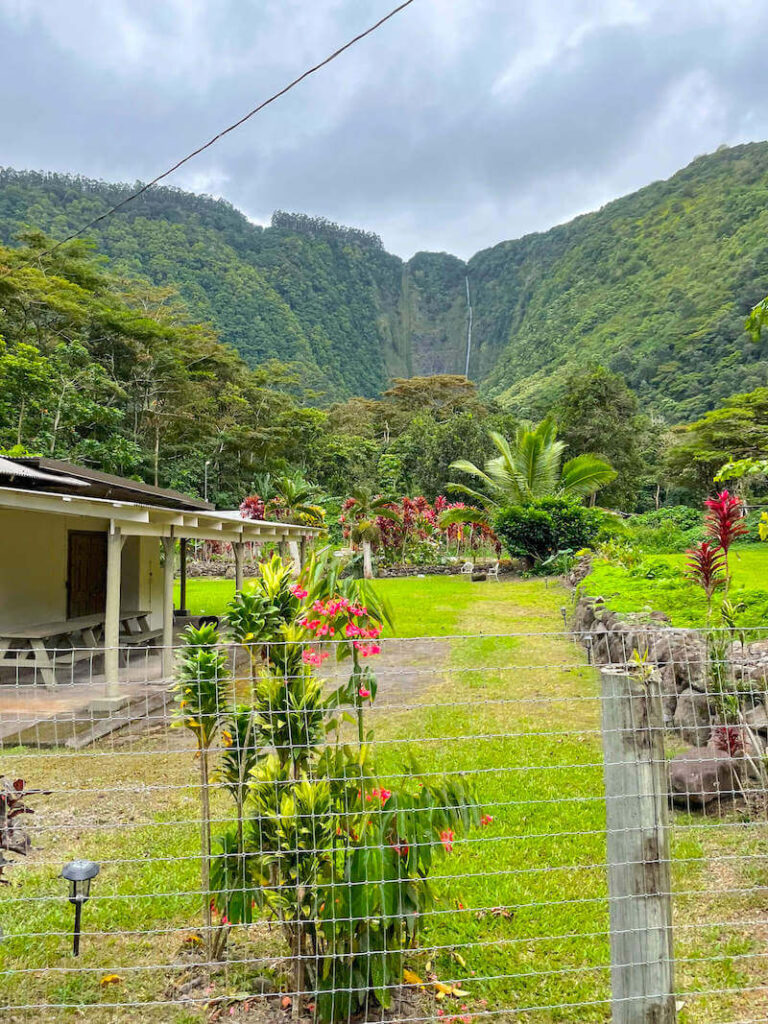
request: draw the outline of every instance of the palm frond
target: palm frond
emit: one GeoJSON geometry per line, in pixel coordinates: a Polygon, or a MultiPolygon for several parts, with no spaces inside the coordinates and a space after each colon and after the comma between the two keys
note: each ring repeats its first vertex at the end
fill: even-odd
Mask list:
{"type": "Polygon", "coordinates": [[[617,474],[611,465],[604,460],[592,455],[586,454],[575,457],[568,461],[563,467],[560,483],[559,493],[567,496],[582,497],[590,496],[614,480],[617,474]]]}
{"type": "Polygon", "coordinates": [[[460,508],[448,509],[441,513],[438,519],[438,523],[441,528],[464,523],[470,523],[487,527],[491,527],[490,517],[487,511],[480,509],[470,507],[460,508]]]}
{"type": "Polygon", "coordinates": [[[491,489],[495,486],[493,481],[488,474],[475,465],[471,461],[461,459],[451,463],[450,468],[455,469],[473,476],[484,481],[491,489]]]}

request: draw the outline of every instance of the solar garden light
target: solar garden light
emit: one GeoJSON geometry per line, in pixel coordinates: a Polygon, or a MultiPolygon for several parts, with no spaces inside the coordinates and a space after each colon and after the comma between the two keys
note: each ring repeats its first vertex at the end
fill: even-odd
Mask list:
{"type": "Polygon", "coordinates": [[[75,908],[73,951],[74,956],[79,956],[82,905],[89,899],[91,882],[98,874],[100,869],[97,863],[83,859],[76,859],[66,864],[63,868],[60,876],[69,881],[70,885],[69,902],[73,904],[75,908]]]}

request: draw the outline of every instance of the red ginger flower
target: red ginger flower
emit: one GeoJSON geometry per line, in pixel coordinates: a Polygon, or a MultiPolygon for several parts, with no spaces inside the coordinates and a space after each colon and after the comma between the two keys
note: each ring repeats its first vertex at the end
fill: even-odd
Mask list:
{"type": "Polygon", "coordinates": [[[722,549],[711,545],[708,541],[704,541],[695,548],[686,551],[689,560],[686,565],[686,577],[703,588],[709,601],[717,589],[725,584],[725,557],[722,549]]]}
{"type": "Polygon", "coordinates": [[[453,848],[454,834],[453,830],[448,829],[440,832],[440,839],[442,844],[447,852],[452,852],[453,848]]]}
{"type": "Polygon", "coordinates": [[[705,520],[707,532],[726,554],[734,540],[748,532],[743,520],[742,509],[742,501],[738,496],[730,494],[728,490],[723,490],[714,498],[707,499],[704,504],[708,510],[705,520]]]}

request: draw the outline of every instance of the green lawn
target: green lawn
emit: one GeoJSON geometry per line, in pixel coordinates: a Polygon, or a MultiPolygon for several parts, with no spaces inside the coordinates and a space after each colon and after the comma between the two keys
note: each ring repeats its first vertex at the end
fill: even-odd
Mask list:
{"type": "MultiPolygon", "coordinates": [[[[685,554],[646,556],[636,567],[628,568],[597,559],[583,586],[589,595],[603,597],[616,612],[635,612],[659,610],[669,615],[674,625],[682,627],[698,627],[706,624],[706,603],[702,591],[684,578],[685,554]]],[[[738,622],[745,626],[768,626],[768,544],[735,545],[729,554],[733,581],[729,596],[738,609],[738,622]]]]}
{"type": "MultiPolygon", "coordinates": [[[[382,780],[394,779],[414,757],[422,774],[461,770],[472,777],[492,824],[461,839],[436,869],[437,910],[425,923],[421,951],[413,951],[409,966],[423,974],[429,958],[441,980],[461,980],[469,1012],[516,1010],[515,1022],[608,1022],[608,954],[602,769],[596,675],[562,628],[561,610],[570,596],[560,585],[539,580],[474,584],[465,576],[380,581],[376,585],[392,607],[398,637],[446,637],[432,645],[402,645],[427,672],[406,696],[382,694],[368,717],[376,732],[376,757],[382,780]]],[[[7,937],[0,945],[0,1003],[72,1003],[54,1014],[57,1021],[81,1018],[76,1004],[163,1000],[187,974],[178,932],[199,924],[196,766],[177,731],[150,738],[116,740],[80,754],[62,751],[5,751],[0,758],[0,772],[55,789],[55,796],[37,799],[40,826],[30,863],[12,870],[18,886],[0,893],[0,918],[7,937]],[[104,864],[85,914],[86,935],[77,973],[68,951],[72,912],[61,896],[60,864],[75,855],[93,857],[104,864]],[[121,979],[114,988],[98,984],[103,975],[115,972],[121,979]]],[[[740,928],[699,929],[703,919],[728,921],[756,910],[743,894],[713,903],[691,896],[677,906],[679,977],[697,988],[744,987],[761,982],[748,959],[756,945],[740,928]]],[[[675,887],[688,890],[711,888],[708,855],[726,850],[725,833],[697,826],[675,836],[676,864],[675,887]]],[[[248,991],[265,966],[246,962],[256,953],[273,957],[275,938],[258,931],[249,938],[233,936],[230,967],[213,981],[215,993],[248,991]]],[[[188,601],[193,611],[220,613],[233,590],[232,582],[190,581],[188,601]]],[[[681,1024],[735,1019],[735,998],[723,996],[704,1005],[690,1002],[680,1017],[681,1024]]],[[[141,1006],[134,1019],[185,1022],[205,1017],[189,1009],[141,1006]]],[[[766,883],[742,874],[738,862],[729,863],[729,887],[766,883]]],[[[88,1020],[100,1023],[128,1019],[106,1006],[89,1010],[88,1020]]],[[[35,1010],[30,1017],[4,1014],[3,1021],[38,1020],[35,1010]]],[[[738,1010],[755,1008],[740,1000],[738,1010]]]]}

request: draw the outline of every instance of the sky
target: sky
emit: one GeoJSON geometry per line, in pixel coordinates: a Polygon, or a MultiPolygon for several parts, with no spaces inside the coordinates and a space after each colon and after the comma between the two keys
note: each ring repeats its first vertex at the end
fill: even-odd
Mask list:
{"type": "MultiPolygon", "coordinates": [[[[479,249],[559,223],[669,174],[720,145],[768,139],[768,63],[764,58],[768,13],[766,0],[417,0],[384,27],[174,175],[167,183],[225,198],[257,223],[267,223],[274,209],[299,211],[377,232],[388,249],[406,258],[419,249],[449,251],[466,258],[479,249]]],[[[396,0],[60,0],[0,0],[0,166],[76,173],[112,181],[149,180],[389,10],[396,0]]]]}

